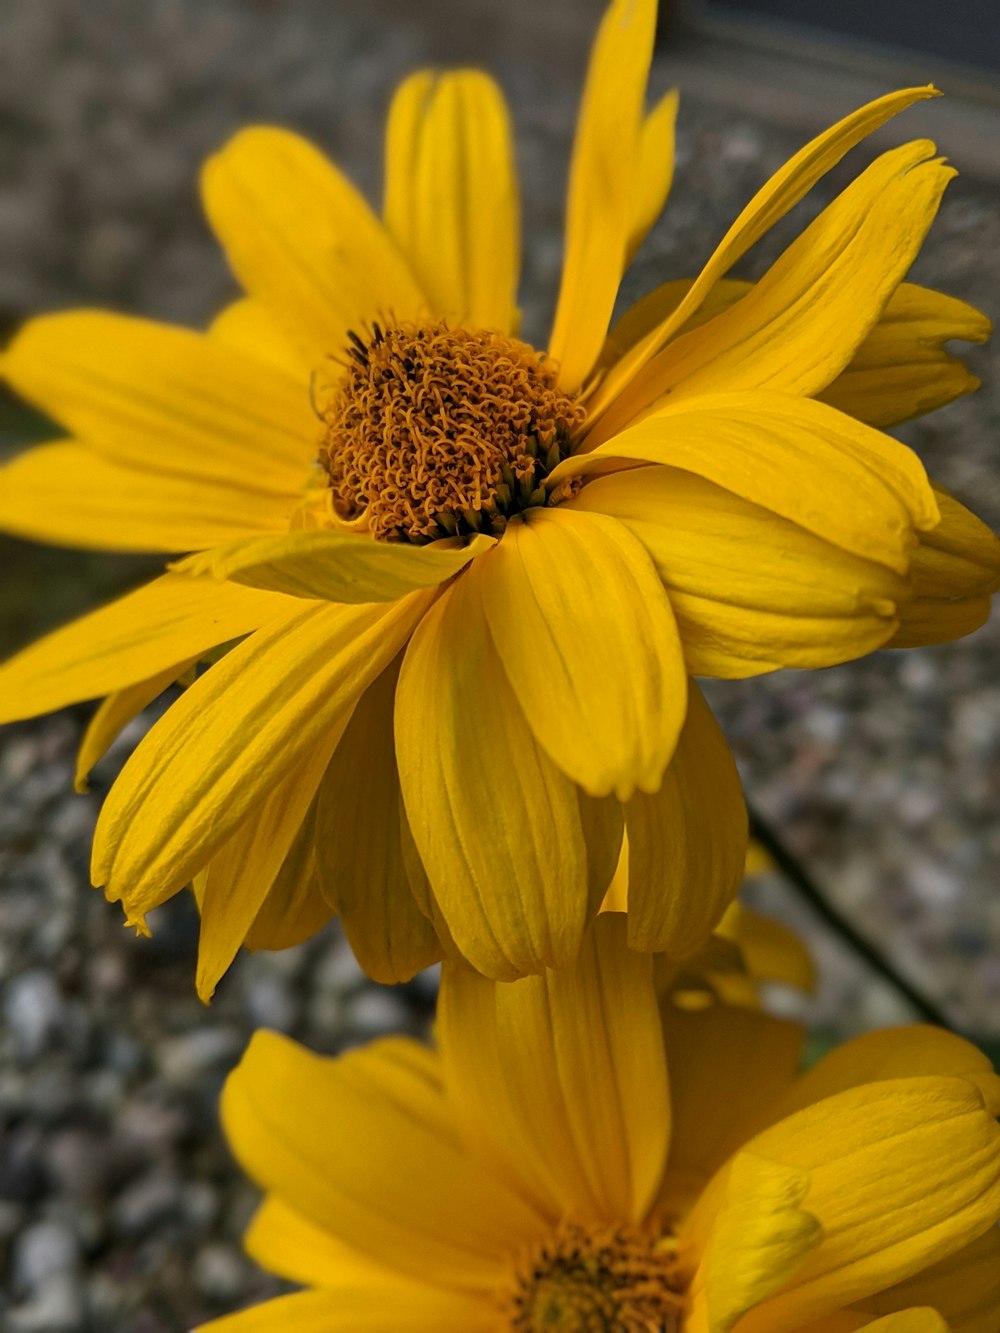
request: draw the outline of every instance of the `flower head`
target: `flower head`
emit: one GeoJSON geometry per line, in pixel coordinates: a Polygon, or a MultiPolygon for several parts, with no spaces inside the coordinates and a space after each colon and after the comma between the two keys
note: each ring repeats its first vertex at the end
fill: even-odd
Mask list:
{"type": "Polygon", "coordinates": [[[683,956],[703,943],[740,883],[746,823],[734,762],[690,675],[739,677],[787,666],[830,666],[882,646],[953,638],[979,625],[1000,575],[1000,545],[965,508],[932,487],[915,455],[879,428],[944,403],[977,385],[944,343],[985,338],[989,322],[962,302],[902,282],[952,174],[924,140],[884,153],[811,223],[755,286],[727,278],[731,266],[865,135],[933,90],[907,89],[866,106],[808,144],[749,203],[695,279],[663,284],[609,328],[621,275],[669,192],[676,97],[645,107],[655,0],[613,0],[595,42],[573,151],[562,284],[545,352],[517,336],[518,204],[507,111],[495,84],[478,72],[413,75],[396,94],[389,117],[385,203],[381,219],[314,147],[282,129],[245,129],[206,164],[205,210],[246,293],[203,333],[90,311],[33,320],[5,352],[7,380],[65,427],[70,438],[32,450],[2,471],[0,522],[18,533],[79,545],[190,553],[161,578],[24,651],[0,671],[4,720],[107,694],[82,745],[80,779],[125,722],[174,681],[187,686],[137,749],[109,794],[97,831],[92,878],[141,930],[148,910],[193,880],[203,916],[198,988],[207,996],[239,948],[293,944],[338,912],[363,964],[378,980],[401,980],[449,950],[502,979],[570,964],[610,882],[627,828],[631,944],[683,956]]]}
{"type": "Polygon", "coordinates": [[[628,950],[622,916],[599,917],[574,968],[509,984],[492,983],[459,963],[444,964],[435,1052],[395,1037],[337,1058],[317,1058],[276,1033],[258,1033],[223,1093],[223,1120],[236,1156],[267,1193],[247,1236],[248,1248],[263,1265],[310,1288],[208,1326],[215,1333],[293,1328],[521,1331],[608,1329],[678,1333],[825,1333],[865,1327],[885,1333],[985,1333],[1000,1317],[1000,1083],[985,1058],[960,1038],[924,1026],[872,1033],[835,1050],[805,1074],[796,1073],[802,1030],[752,1007],[680,1007],[656,985],[654,959],[628,950]]]}

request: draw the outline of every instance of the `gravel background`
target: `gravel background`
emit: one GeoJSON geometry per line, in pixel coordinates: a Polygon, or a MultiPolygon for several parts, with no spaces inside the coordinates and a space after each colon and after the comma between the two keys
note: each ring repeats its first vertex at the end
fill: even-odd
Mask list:
{"type": "MultiPolygon", "coordinates": [[[[215,1125],[216,1092],[254,1026],[268,1023],[329,1051],[390,1028],[420,1029],[431,1012],[433,977],[395,991],[366,984],[334,929],[295,951],[241,957],[207,1011],[193,996],[194,912],[185,896],[154,914],[152,941],[132,940],[114,909],[87,887],[88,840],[101,796],[148,718],[121,739],[86,797],[71,795],[73,751],[89,709],[7,729],[0,757],[0,1268],[0,1326],[14,1333],[171,1333],[275,1289],[241,1257],[237,1241],[254,1196],[233,1170],[215,1125]]],[[[198,211],[193,183],[199,160],[245,120],[274,120],[307,131],[377,194],[383,113],[393,83],[415,63],[488,52],[514,104],[526,198],[525,333],[540,340],[557,279],[565,162],[588,23],[561,24],[558,4],[541,20],[527,5],[465,13],[464,23],[434,24],[438,6],[371,3],[134,0],[7,0],[0,78],[0,322],[11,326],[31,310],[90,303],[198,323],[232,291],[198,211]]],[[[968,1030],[1000,1036],[1000,900],[992,891],[1000,858],[1000,696],[997,621],[962,644],[715,688],[710,693],[740,758],[749,791],[849,912],[968,1030]]],[[[737,114],[685,82],[685,61],[672,57],[656,68],[657,87],[678,71],[685,95],[675,195],[639,266],[634,289],[693,272],[748,196],[806,137],[787,117],[737,114]]],[[[144,563],[46,551],[5,541],[0,619],[5,648],[141,575],[144,563]]],[[[991,182],[963,177],[952,188],[915,276],[1000,312],[1000,202],[991,182]]],[[[939,477],[1000,527],[1000,476],[996,455],[1000,377],[981,348],[971,358],[994,387],[906,432],[939,477]]],[[[825,978],[811,1012],[819,1024],[842,1033],[907,1015],[821,931],[778,881],[762,881],[755,897],[809,931],[825,978]]],[[[850,174],[839,170],[743,268],[751,277],[850,174]]],[[[45,430],[9,403],[0,405],[0,446],[45,430]]],[[[961,166],[962,143],[941,143],[961,166]]]]}

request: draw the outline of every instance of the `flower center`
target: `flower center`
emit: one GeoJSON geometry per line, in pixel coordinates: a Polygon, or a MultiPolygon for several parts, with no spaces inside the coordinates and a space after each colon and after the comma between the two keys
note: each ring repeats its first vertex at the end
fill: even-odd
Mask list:
{"type": "Polygon", "coordinates": [[[670,1236],[658,1238],[626,1226],[594,1234],[568,1223],[519,1264],[514,1285],[501,1297],[502,1312],[512,1332],[528,1333],[681,1333],[685,1306],[674,1244],[670,1236]]]}
{"type": "Polygon", "coordinates": [[[334,509],[340,518],[356,522],[377,539],[422,543],[452,534],[501,533],[510,516],[546,501],[543,479],[570,450],[571,433],[583,422],[583,407],[557,388],[555,369],[528,345],[494,332],[405,323],[384,328],[374,323],[367,342],[351,332],[350,363],[321,414],[325,427],[320,456],[329,478],[334,509]]]}

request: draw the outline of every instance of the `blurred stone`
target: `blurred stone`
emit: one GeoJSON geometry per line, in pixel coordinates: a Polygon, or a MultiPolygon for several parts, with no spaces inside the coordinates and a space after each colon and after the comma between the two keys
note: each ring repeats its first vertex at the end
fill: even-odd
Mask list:
{"type": "Polygon", "coordinates": [[[4,999],[4,1015],[13,1035],[17,1057],[26,1063],[36,1059],[52,1040],[58,1037],[65,1012],[64,1004],[58,988],[50,974],[37,970],[22,974],[9,983],[4,999]]]}

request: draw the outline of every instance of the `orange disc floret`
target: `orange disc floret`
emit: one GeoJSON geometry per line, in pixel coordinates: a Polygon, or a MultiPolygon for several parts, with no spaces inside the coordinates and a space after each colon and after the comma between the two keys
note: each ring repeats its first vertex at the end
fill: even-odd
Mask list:
{"type": "Polygon", "coordinates": [[[591,1231],[574,1223],[563,1223],[549,1239],[533,1248],[519,1266],[514,1282],[501,1298],[502,1318],[516,1333],[588,1333],[592,1330],[617,1329],[625,1333],[644,1333],[651,1329],[681,1333],[685,1304],[674,1239],[668,1234],[659,1237],[637,1227],[619,1226],[591,1231]]]}
{"type": "Polygon", "coordinates": [[[352,332],[349,365],[321,413],[325,427],[320,456],[328,474],[335,512],[346,521],[358,521],[376,539],[422,543],[444,536],[474,532],[500,533],[510,515],[546,501],[543,479],[570,452],[571,438],[583,419],[583,407],[556,387],[556,369],[527,344],[495,332],[452,328],[442,322],[426,325],[373,326],[367,342],[352,332]]]}

